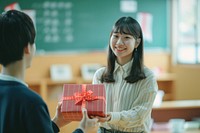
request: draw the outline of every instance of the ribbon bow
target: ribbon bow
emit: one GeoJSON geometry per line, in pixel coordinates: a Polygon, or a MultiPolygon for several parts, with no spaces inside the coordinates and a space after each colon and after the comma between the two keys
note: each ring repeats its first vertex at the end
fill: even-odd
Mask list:
{"type": "Polygon", "coordinates": [[[93,91],[90,90],[86,91],[86,86],[84,83],[82,86],[82,92],[75,92],[73,96],[63,97],[63,100],[75,100],[75,104],[78,105],[83,105],[81,106],[85,108],[86,104],[86,101],[92,101],[100,99],[105,99],[99,96],[95,96],[91,95],[93,94],[93,91]]]}
{"type": "Polygon", "coordinates": [[[95,96],[92,96],[93,92],[93,91],[90,90],[86,91],[86,85],[83,85],[82,88],[82,92],[78,92],[74,93],[74,98],[76,106],[77,105],[79,105],[86,101],[93,101],[99,99],[95,96]]]}

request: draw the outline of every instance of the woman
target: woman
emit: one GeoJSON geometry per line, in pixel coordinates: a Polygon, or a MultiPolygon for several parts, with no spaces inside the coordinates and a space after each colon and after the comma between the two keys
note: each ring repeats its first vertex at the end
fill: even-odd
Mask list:
{"type": "Polygon", "coordinates": [[[143,65],[143,34],[140,26],[138,22],[134,19],[130,17],[123,17],[116,21],[114,25],[110,35],[110,41],[109,45],[108,52],[107,66],[99,69],[96,72],[93,79],[93,84],[103,83],[106,89],[107,103],[107,110],[108,114],[106,118],[98,118],[101,123],[100,128],[98,132],[104,133],[111,132],[124,133],[131,132],[142,133],[146,133],[150,132],[151,124],[151,113],[152,107],[158,88],[156,79],[152,71],[143,65]]]}

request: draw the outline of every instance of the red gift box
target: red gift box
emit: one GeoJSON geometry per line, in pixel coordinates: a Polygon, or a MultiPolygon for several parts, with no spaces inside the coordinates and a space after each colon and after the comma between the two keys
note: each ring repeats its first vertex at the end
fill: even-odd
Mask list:
{"type": "Polygon", "coordinates": [[[64,118],[67,120],[72,121],[80,121],[82,118],[82,107],[85,107],[87,110],[88,116],[98,116],[105,117],[106,115],[106,99],[105,88],[103,84],[81,84],[83,85],[77,84],[64,84],[63,89],[62,103],[61,110],[62,113],[64,118]]]}

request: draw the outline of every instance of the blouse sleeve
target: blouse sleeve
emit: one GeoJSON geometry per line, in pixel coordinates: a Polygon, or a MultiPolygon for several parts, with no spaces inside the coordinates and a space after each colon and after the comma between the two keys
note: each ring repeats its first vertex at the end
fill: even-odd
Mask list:
{"type": "Polygon", "coordinates": [[[101,79],[100,81],[102,75],[105,68],[101,68],[97,70],[94,75],[93,78],[92,84],[100,84],[101,83],[101,79]]]}
{"type": "Polygon", "coordinates": [[[112,124],[116,123],[120,126],[130,128],[141,126],[148,117],[149,116],[151,116],[151,112],[154,100],[156,96],[158,88],[156,78],[153,76],[146,78],[142,83],[141,81],[140,88],[143,91],[141,91],[138,97],[134,102],[134,106],[129,110],[124,110],[120,112],[111,112],[111,119],[108,123],[112,124]]]}

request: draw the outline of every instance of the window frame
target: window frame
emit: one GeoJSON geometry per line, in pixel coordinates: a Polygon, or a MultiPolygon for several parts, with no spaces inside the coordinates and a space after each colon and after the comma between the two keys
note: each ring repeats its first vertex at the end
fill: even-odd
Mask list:
{"type": "MultiPolygon", "coordinates": [[[[192,28],[194,28],[194,33],[193,38],[194,36],[193,42],[185,43],[181,43],[180,38],[181,38],[181,34],[185,34],[181,32],[179,28],[180,28],[180,24],[181,20],[180,16],[181,12],[179,12],[180,8],[179,6],[181,1],[185,1],[183,0],[173,0],[171,4],[172,4],[172,28],[171,26],[172,30],[171,36],[172,40],[171,39],[172,45],[172,58],[173,64],[177,64],[196,65],[200,64],[200,12],[200,2],[199,0],[195,0],[193,1],[197,3],[193,5],[197,6],[195,8],[191,7],[194,9],[194,15],[193,17],[197,20],[194,20],[194,22],[196,25],[197,26],[192,28]]],[[[187,36],[183,39],[187,40],[188,39],[187,36]]],[[[184,37],[183,35],[182,38],[184,37]]]]}

